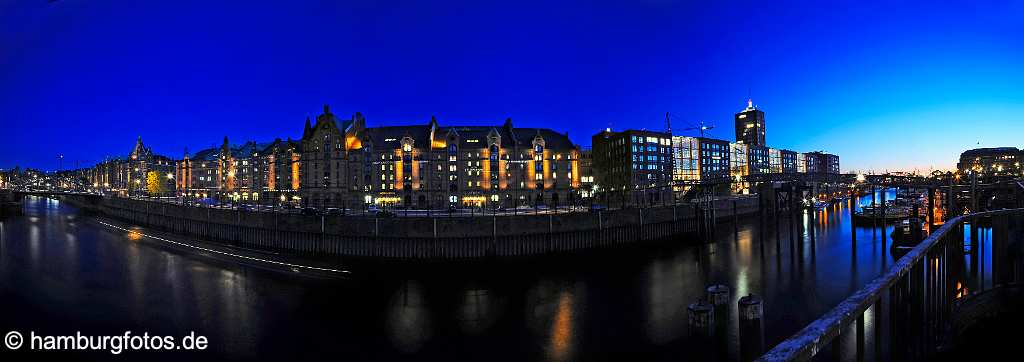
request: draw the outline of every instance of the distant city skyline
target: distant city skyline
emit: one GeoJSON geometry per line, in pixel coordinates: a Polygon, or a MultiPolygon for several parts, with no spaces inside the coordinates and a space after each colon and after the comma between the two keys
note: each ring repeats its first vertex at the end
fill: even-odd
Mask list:
{"type": "Polygon", "coordinates": [[[509,118],[522,127],[547,127],[570,134],[572,141],[589,147],[590,137],[604,128],[665,130],[664,112],[671,112],[673,130],[691,127],[702,121],[715,126],[706,136],[734,141],[733,115],[745,109],[748,97],[765,113],[766,143],[771,147],[804,151],[821,150],[841,156],[842,171],[953,169],[962,150],[980,147],[1024,147],[1024,93],[1017,89],[1024,81],[1024,43],[1023,4],[1013,3],[933,7],[922,4],[843,4],[812,8],[804,6],[776,7],[775,3],[716,4],[659,2],[608,4],[534,4],[511,6],[467,2],[455,4],[290,4],[286,7],[195,3],[6,2],[0,5],[0,100],[6,141],[0,143],[0,168],[29,167],[56,170],[60,154],[65,169],[128,154],[139,135],[155,152],[174,158],[221,142],[225,134],[234,143],[301,137],[304,118],[316,115],[326,102],[337,115],[364,114],[368,125],[427,124],[433,115],[446,124],[487,125],[509,118]]]}

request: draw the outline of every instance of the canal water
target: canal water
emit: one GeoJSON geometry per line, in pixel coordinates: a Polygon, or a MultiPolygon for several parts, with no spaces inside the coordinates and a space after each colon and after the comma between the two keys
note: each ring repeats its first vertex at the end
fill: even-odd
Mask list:
{"type": "MultiPolygon", "coordinates": [[[[801,221],[809,226],[802,237],[790,234],[788,220],[782,218],[778,231],[769,227],[762,246],[756,218],[721,223],[714,243],[677,239],[656,247],[631,248],[535,259],[452,265],[351,265],[352,278],[344,280],[313,279],[186,253],[162,246],[160,242],[100,225],[71,206],[52,199],[27,198],[23,214],[0,221],[0,334],[12,330],[47,335],[122,335],[126,331],[180,337],[192,332],[209,338],[208,351],[122,352],[129,359],[423,360],[542,361],[599,360],[673,360],[738,359],[735,304],[739,297],[751,293],[764,296],[766,345],[770,347],[788,337],[895,263],[880,237],[889,233],[859,228],[856,246],[851,242],[850,207],[871,202],[868,196],[820,210],[812,223],[808,214],[801,221]],[[687,305],[703,296],[706,285],[722,283],[732,290],[728,329],[713,343],[692,338],[687,326],[687,305]]],[[[111,359],[109,352],[89,352],[73,356],[101,360],[111,359]]]]}

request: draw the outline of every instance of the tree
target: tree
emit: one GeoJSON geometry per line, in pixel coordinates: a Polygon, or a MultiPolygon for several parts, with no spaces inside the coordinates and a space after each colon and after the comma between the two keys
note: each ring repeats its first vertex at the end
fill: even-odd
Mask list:
{"type": "Polygon", "coordinates": [[[147,175],[147,190],[150,195],[155,196],[161,195],[167,190],[160,176],[157,172],[153,171],[149,171],[147,175]]]}

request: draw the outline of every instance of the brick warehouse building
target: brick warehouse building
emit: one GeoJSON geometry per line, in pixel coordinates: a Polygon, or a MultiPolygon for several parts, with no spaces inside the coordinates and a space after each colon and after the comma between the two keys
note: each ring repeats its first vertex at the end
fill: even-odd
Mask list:
{"type": "Polygon", "coordinates": [[[443,126],[434,118],[424,125],[366,127],[365,118],[358,112],[348,119],[338,118],[326,105],[313,124],[307,119],[301,139],[266,143],[249,142],[239,146],[231,146],[226,138],[221,147],[203,150],[176,162],[176,187],[180,196],[270,204],[284,202],[313,207],[359,208],[371,204],[416,208],[445,208],[449,206],[471,206],[498,207],[571,205],[580,202],[580,148],[571,142],[568,135],[543,128],[516,128],[508,119],[501,126],[443,126]]]}

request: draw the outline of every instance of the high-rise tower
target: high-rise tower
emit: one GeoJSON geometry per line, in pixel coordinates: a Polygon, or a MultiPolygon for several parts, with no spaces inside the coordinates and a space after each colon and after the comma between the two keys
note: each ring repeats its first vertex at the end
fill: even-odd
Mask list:
{"type": "Polygon", "coordinates": [[[747,107],[742,111],[735,115],[736,137],[736,142],[756,146],[765,146],[765,129],[764,112],[754,107],[751,99],[748,99],[747,107]]]}

